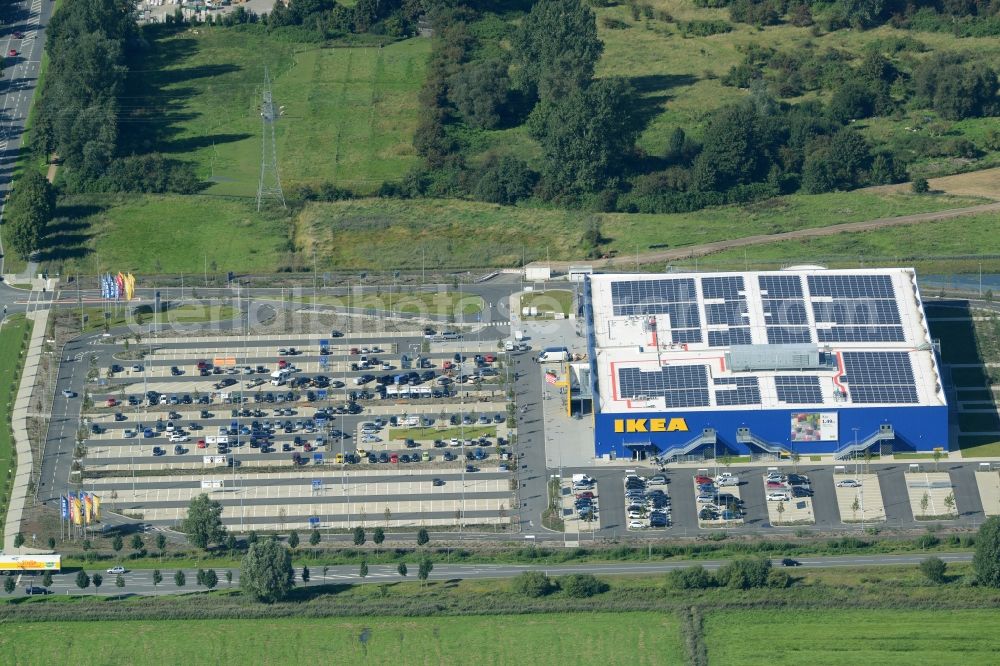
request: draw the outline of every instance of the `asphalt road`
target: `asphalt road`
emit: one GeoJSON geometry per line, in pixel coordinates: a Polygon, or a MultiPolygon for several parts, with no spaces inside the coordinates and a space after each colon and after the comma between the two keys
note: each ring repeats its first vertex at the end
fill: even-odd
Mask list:
{"type": "MultiPolygon", "coordinates": [[[[3,51],[0,57],[3,66],[0,82],[3,104],[0,114],[0,200],[4,201],[0,206],[0,218],[2,218],[6,195],[11,189],[13,172],[22,144],[23,133],[38,79],[45,36],[45,29],[55,5],[49,0],[27,0],[5,4],[2,10],[3,25],[0,40],[3,51]],[[16,38],[14,32],[22,32],[23,38],[16,38]],[[7,54],[12,50],[18,52],[14,57],[7,54]]],[[[3,273],[3,258],[0,254],[0,275],[3,273]]],[[[5,251],[0,243],[0,253],[5,251]]]]}
{"type": "MultiPolygon", "coordinates": [[[[461,579],[500,579],[514,577],[526,571],[542,571],[551,576],[575,574],[612,575],[657,575],[698,564],[709,570],[714,570],[725,564],[728,560],[688,560],[664,562],[556,565],[543,565],[435,564],[428,580],[441,581],[461,579]]],[[[131,570],[124,574],[125,588],[115,587],[116,575],[99,570],[104,579],[100,590],[90,587],[82,591],[75,583],[77,571],[53,575],[52,593],[61,595],[96,594],[114,596],[119,594],[142,595],[172,594],[203,590],[196,584],[196,570],[185,570],[186,585],[180,588],[174,582],[175,568],[161,569],[163,583],[153,586],[153,571],[148,569],[131,570]]],[[[385,565],[371,564],[366,578],[359,577],[359,567],[346,565],[328,566],[325,575],[322,566],[310,567],[310,585],[331,584],[370,584],[416,580],[418,561],[407,562],[409,574],[406,578],[399,575],[395,564],[385,565]]],[[[924,554],[902,555],[872,555],[829,557],[802,557],[797,560],[803,570],[840,567],[916,566],[928,556],[924,554]]],[[[28,584],[40,585],[41,576],[22,575],[17,580],[18,585],[15,595],[22,596],[28,584]]],[[[972,561],[972,553],[938,553],[938,557],[947,563],[972,561]]],[[[223,569],[216,569],[220,590],[228,587],[223,569]]],[[[234,568],[232,586],[239,586],[239,570],[234,568]]],[[[296,583],[301,585],[301,568],[296,568],[296,583]]],[[[781,558],[772,560],[773,565],[781,567],[781,558]]],[[[96,571],[87,570],[91,576],[96,571]]]]}

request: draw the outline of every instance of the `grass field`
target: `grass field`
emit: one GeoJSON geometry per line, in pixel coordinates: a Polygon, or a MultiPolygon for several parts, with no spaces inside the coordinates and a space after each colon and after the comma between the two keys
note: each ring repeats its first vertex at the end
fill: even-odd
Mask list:
{"type": "MultiPolygon", "coordinates": [[[[590,212],[504,206],[454,200],[400,200],[369,199],[308,206],[297,221],[296,239],[307,255],[315,246],[317,255],[342,268],[400,268],[482,266],[518,266],[523,260],[573,260],[585,257],[584,237],[590,212]]],[[[629,256],[655,246],[672,248],[756,234],[765,234],[972,205],[982,200],[968,197],[923,197],[906,194],[851,192],[812,196],[794,195],[743,206],[729,206],[682,214],[599,214],[604,251],[618,251],[623,268],[629,266],[629,256]]]]}
{"type": "MultiPolygon", "coordinates": [[[[819,263],[832,267],[855,267],[869,265],[897,265],[916,266],[920,272],[974,272],[979,264],[974,255],[1000,255],[1000,237],[991,231],[996,225],[996,215],[979,215],[862,232],[856,232],[803,240],[777,242],[724,251],[699,259],[699,266],[737,267],[746,264],[755,269],[783,266],[801,262],[819,263]],[[957,255],[973,256],[968,261],[952,258],[957,255]]],[[[992,271],[1000,268],[1000,260],[982,259],[983,271],[992,271]]]]}
{"type": "MultiPolygon", "coordinates": [[[[541,259],[576,260],[587,255],[583,239],[591,213],[553,209],[512,207],[456,200],[363,199],[330,203],[311,203],[295,216],[256,212],[253,202],[219,197],[165,195],[105,197],[90,195],[67,198],[62,202],[54,232],[47,242],[54,249],[43,251],[42,268],[64,275],[95,274],[100,270],[131,271],[139,275],[176,273],[274,272],[283,267],[311,268],[315,248],[319,270],[416,268],[505,267],[541,259]]],[[[679,247],[755,234],[765,234],[972,205],[982,200],[976,198],[851,191],[812,196],[793,195],[744,206],[730,206],[683,214],[601,214],[602,251],[618,251],[623,267],[629,266],[629,256],[657,247],[679,247]]],[[[954,220],[939,239],[936,233],[926,234],[922,245],[942,248],[933,253],[950,253],[959,247],[963,254],[985,252],[1000,240],[976,234],[989,226],[989,218],[954,220]],[[957,229],[968,222],[970,231],[957,229]]],[[[816,256],[812,248],[836,243],[838,237],[798,243],[783,243],[748,249],[753,258],[772,246],[769,256],[816,256]]],[[[716,256],[743,267],[743,250],[716,256]]],[[[913,227],[893,230],[895,243],[913,227]]],[[[857,251],[846,258],[857,259],[857,251]]]]}
{"type": "Polygon", "coordinates": [[[256,213],[252,202],[200,196],[136,196],[114,197],[88,196],[71,197],[61,201],[56,216],[71,219],[56,222],[57,230],[48,242],[59,246],[57,250],[43,251],[42,264],[51,272],[63,275],[94,274],[106,271],[133,271],[139,277],[150,274],[183,273],[202,275],[207,270],[214,275],[231,270],[243,272],[274,271],[284,262],[288,243],[288,222],[282,216],[256,213]]]}
{"type": "Polygon", "coordinates": [[[895,609],[882,611],[890,616],[877,621],[870,610],[843,610],[827,611],[801,610],[733,611],[707,614],[704,625],[709,662],[715,664],[753,664],[835,666],[858,663],[907,666],[915,664],[952,663],[971,665],[996,663],[995,636],[1000,627],[1000,611],[913,611],[895,609]]]}
{"type": "Polygon", "coordinates": [[[21,374],[12,372],[17,366],[24,343],[24,334],[32,327],[23,314],[15,314],[6,318],[0,331],[0,367],[5,370],[0,387],[0,526],[5,524],[10,487],[13,477],[7,474],[13,467],[13,442],[8,418],[12,409],[17,389],[15,382],[21,374]]]}
{"type": "Polygon", "coordinates": [[[269,69],[275,101],[284,113],[275,125],[279,172],[284,187],[329,182],[364,193],[373,192],[383,181],[398,179],[417,162],[410,140],[416,123],[417,93],[422,83],[431,40],[415,39],[380,47],[322,48],[274,39],[252,26],[245,29],[202,29],[175,31],[162,27],[147,34],[157,35],[131,81],[132,94],[144,101],[127,125],[143,148],[178,155],[197,162],[199,176],[213,183],[207,193],[250,197],[256,194],[261,158],[260,100],[265,66],[269,69]]]}
{"type": "Polygon", "coordinates": [[[175,620],[65,623],[58,632],[48,623],[8,624],[0,639],[0,662],[12,664],[54,664],[66,659],[81,666],[120,661],[136,664],[159,662],[232,664],[305,663],[346,664],[368,663],[417,664],[439,663],[460,664],[558,663],[573,654],[575,663],[681,664],[683,657],[677,619],[666,613],[590,613],[444,617],[287,618],[262,620],[193,621],[175,620]],[[616,628],[629,627],[629,642],[609,640],[616,628]]]}
{"type": "Polygon", "coordinates": [[[536,307],[539,312],[558,312],[568,316],[572,310],[573,300],[573,292],[569,290],[564,290],[557,289],[538,292],[531,292],[522,294],[520,301],[521,307],[536,307]]]}

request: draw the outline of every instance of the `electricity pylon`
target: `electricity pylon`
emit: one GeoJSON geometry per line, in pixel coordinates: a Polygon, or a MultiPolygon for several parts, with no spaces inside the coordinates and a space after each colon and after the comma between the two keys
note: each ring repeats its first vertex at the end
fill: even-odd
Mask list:
{"type": "Polygon", "coordinates": [[[264,78],[263,100],[261,108],[262,128],[262,154],[260,174],[257,196],[257,211],[260,212],[264,197],[273,197],[280,203],[282,207],[286,207],[278,171],[277,155],[274,128],[274,123],[282,112],[274,105],[268,70],[265,66],[264,78]]]}

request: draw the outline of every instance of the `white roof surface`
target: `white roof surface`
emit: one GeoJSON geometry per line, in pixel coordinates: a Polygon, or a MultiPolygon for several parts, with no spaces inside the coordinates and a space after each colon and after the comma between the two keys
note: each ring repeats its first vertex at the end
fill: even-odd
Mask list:
{"type": "Polygon", "coordinates": [[[803,267],[782,271],[726,273],[600,274],[589,277],[601,412],[629,412],[683,410],[811,409],[946,404],[913,269],[828,270],[817,267],[803,267]],[[811,349],[818,362],[808,367],[790,367],[811,349]],[[734,354],[741,361],[743,368],[730,367],[734,354]]]}

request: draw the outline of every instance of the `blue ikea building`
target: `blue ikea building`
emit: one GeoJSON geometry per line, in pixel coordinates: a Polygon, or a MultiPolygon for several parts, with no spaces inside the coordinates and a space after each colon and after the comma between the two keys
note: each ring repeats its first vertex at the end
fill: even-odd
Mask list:
{"type": "Polygon", "coordinates": [[[937,352],[930,337],[913,269],[829,270],[808,265],[780,271],[734,273],[604,274],[587,277],[582,303],[586,322],[597,457],[656,457],[666,460],[693,460],[722,455],[748,455],[760,459],[821,454],[843,460],[869,451],[929,451],[948,448],[948,408],[941,380],[937,352]]]}

